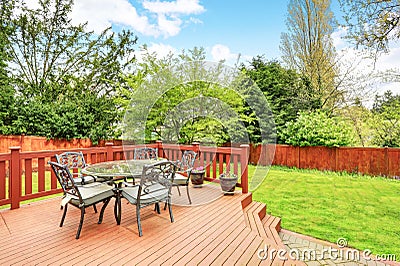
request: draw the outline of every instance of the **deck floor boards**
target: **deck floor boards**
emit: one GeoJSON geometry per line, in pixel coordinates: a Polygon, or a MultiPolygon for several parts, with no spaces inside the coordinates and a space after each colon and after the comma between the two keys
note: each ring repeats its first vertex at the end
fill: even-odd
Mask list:
{"type": "MultiPolygon", "coordinates": [[[[190,188],[193,205],[188,207],[185,188],[181,190],[181,197],[173,187],[173,211],[175,222],[170,222],[168,210],[161,209],[161,214],[156,213],[152,205],[141,210],[143,236],[139,238],[134,206],[122,201],[122,218],[120,226],[116,225],[113,213],[114,199],[111,200],[105,212],[102,225],[97,224],[98,216],[91,207],[87,209],[80,239],[76,241],[75,236],[79,221],[80,210],[70,205],[63,228],[58,226],[63,212],[60,208],[60,198],[49,199],[21,206],[18,210],[0,210],[0,265],[162,265],[235,265],[257,265],[261,262],[257,256],[257,250],[264,245],[264,240],[246,226],[245,215],[242,209],[241,201],[247,199],[248,195],[238,192],[231,196],[224,196],[217,185],[207,185],[200,188],[190,188]]],[[[99,213],[102,205],[98,204],[99,213]]]]}

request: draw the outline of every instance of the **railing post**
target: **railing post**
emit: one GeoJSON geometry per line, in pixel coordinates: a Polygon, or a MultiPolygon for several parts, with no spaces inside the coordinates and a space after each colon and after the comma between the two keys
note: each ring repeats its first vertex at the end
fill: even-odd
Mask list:
{"type": "Polygon", "coordinates": [[[10,147],[11,152],[10,169],[10,177],[9,182],[10,190],[9,190],[11,202],[11,209],[16,209],[20,207],[21,187],[21,179],[20,158],[20,151],[21,147],[19,146],[15,146],[17,147],[10,147]]]}
{"type": "Polygon", "coordinates": [[[156,142],[158,151],[158,157],[163,158],[164,156],[164,154],[162,142],[161,140],[157,140],[156,142]]]}
{"type": "Polygon", "coordinates": [[[200,147],[200,143],[198,142],[193,142],[192,145],[193,147],[193,151],[197,153],[198,153],[199,157],[200,156],[199,152],[200,150],[199,145],[200,147]]]}
{"type": "Polygon", "coordinates": [[[241,146],[240,144],[241,152],[240,156],[241,170],[241,179],[242,193],[248,193],[248,164],[249,150],[250,148],[248,144],[242,144],[241,146]]]}
{"type": "Polygon", "coordinates": [[[113,142],[107,142],[105,143],[106,149],[106,160],[109,161],[113,161],[114,159],[112,145],[113,147],[113,142]]]}

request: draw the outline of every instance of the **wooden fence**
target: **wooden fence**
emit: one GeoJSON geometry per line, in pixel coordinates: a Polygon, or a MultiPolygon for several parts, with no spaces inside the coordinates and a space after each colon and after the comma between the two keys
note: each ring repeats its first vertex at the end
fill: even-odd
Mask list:
{"type": "MultiPolygon", "coordinates": [[[[90,139],[73,139],[69,140],[63,139],[48,139],[44,137],[35,136],[13,135],[0,135],[0,153],[5,153],[9,152],[9,147],[19,146],[21,151],[32,151],[49,150],[70,149],[83,148],[87,148],[95,146],[105,146],[106,140],[100,140],[98,144],[94,146],[90,139]]],[[[113,140],[114,145],[122,145],[122,140],[113,140]]]]}
{"type": "MultiPolygon", "coordinates": [[[[11,147],[9,153],[0,154],[0,206],[10,204],[11,209],[19,208],[21,201],[38,198],[62,192],[55,176],[50,170],[47,163],[49,161],[55,161],[55,154],[64,152],[67,150],[37,151],[21,151],[21,147],[11,147]]],[[[188,145],[172,145],[159,142],[145,146],[158,148],[159,156],[172,160],[180,159],[183,150],[194,150],[200,154],[198,164],[206,165],[206,180],[218,182],[217,176],[222,173],[232,171],[236,174],[240,177],[237,186],[241,187],[243,193],[248,193],[248,169],[249,145],[243,145],[239,148],[217,148],[203,147],[198,144],[188,145]]],[[[96,147],[73,149],[67,149],[70,151],[82,151],[86,161],[90,164],[107,161],[127,159],[133,159],[134,149],[141,145],[117,146],[113,146],[113,143],[106,143],[105,147],[96,147]]]]}
{"type": "MultiPolygon", "coordinates": [[[[312,169],[338,171],[345,171],[351,173],[358,173],[372,175],[378,175],[391,177],[400,176],[400,148],[369,148],[347,147],[332,148],[324,147],[297,147],[286,145],[276,145],[275,150],[275,154],[272,161],[272,164],[292,167],[312,169]]],[[[261,146],[251,146],[250,153],[250,163],[256,164],[260,155],[262,147],[268,151],[268,147],[259,145],[261,146]]],[[[271,155],[267,153],[269,155],[260,159],[260,164],[266,164],[267,160],[271,160],[271,155]]]]}

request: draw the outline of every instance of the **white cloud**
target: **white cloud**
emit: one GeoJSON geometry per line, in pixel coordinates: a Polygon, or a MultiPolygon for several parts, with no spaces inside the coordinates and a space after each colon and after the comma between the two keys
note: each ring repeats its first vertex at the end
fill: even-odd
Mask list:
{"type": "Polygon", "coordinates": [[[181,29],[182,21],[178,17],[174,17],[170,19],[166,19],[168,18],[163,14],[159,14],[158,17],[158,26],[160,31],[164,33],[163,34],[165,37],[174,36],[178,35],[181,29]]]}
{"type": "MultiPolygon", "coordinates": [[[[178,0],[170,2],[164,1],[147,1],[147,0],[143,2],[143,7],[150,12],[156,14],[158,23],[158,27],[160,31],[165,38],[178,35],[183,25],[183,21],[179,18],[186,15],[199,14],[205,12],[205,8],[199,4],[199,0],[178,0]]],[[[192,22],[192,18],[189,18],[188,22],[192,22]]]]}
{"type": "Polygon", "coordinates": [[[89,29],[99,33],[106,28],[112,25],[116,25],[124,27],[128,27],[143,35],[156,37],[163,36],[166,38],[178,35],[185,22],[197,24],[199,22],[192,17],[187,18],[188,15],[199,14],[205,11],[204,7],[199,4],[199,0],[178,0],[170,2],[153,1],[141,1],[115,0],[80,0],[75,2],[72,12],[71,17],[74,23],[82,23],[87,21],[89,29]],[[139,13],[137,8],[140,8],[141,12],[139,13]]]}
{"type": "Polygon", "coordinates": [[[346,28],[340,27],[339,26],[338,30],[337,30],[331,34],[331,37],[333,41],[333,44],[336,49],[337,50],[341,50],[347,46],[348,46],[348,43],[346,43],[343,37],[344,37],[347,31],[346,32],[346,28]]]}
{"type": "Polygon", "coordinates": [[[216,61],[224,60],[228,61],[230,60],[237,59],[239,55],[240,54],[235,54],[230,51],[229,47],[226,46],[221,44],[217,44],[213,46],[211,50],[212,59],[216,61]]]}
{"type": "MultiPolygon", "coordinates": [[[[147,52],[150,54],[155,54],[156,57],[160,59],[164,58],[171,53],[175,55],[177,54],[177,49],[176,49],[170,45],[165,44],[161,43],[151,43],[147,48],[147,52]]],[[[145,50],[141,49],[136,51],[135,52],[136,59],[140,62],[142,62],[145,54],[145,50]]]]}
{"type": "Polygon", "coordinates": [[[143,7],[152,12],[159,14],[184,14],[186,15],[203,13],[205,11],[204,7],[199,4],[199,0],[179,0],[170,2],[166,1],[143,1],[143,7]]]}
{"type": "Polygon", "coordinates": [[[71,16],[74,23],[82,23],[88,20],[88,28],[98,33],[113,24],[128,26],[140,33],[146,35],[158,36],[160,34],[160,30],[155,25],[151,25],[146,16],[142,16],[138,14],[136,8],[130,4],[128,0],[82,0],[78,1],[75,1],[71,16]]]}
{"type": "Polygon", "coordinates": [[[203,21],[197,18],[191,17],[190,17],[189,21],[194,24],[203,24],[203,21]]]}
{"type": "Polygon", "coordinates": [[[150,43],[152,44],[148,47],[148,51],[151,53],[156,53],[158,58],[162,58],[166,56],[170,53],[177,54],[177,50],[173,47],[171,45],[167,45],[162,43],[150,43]]]}

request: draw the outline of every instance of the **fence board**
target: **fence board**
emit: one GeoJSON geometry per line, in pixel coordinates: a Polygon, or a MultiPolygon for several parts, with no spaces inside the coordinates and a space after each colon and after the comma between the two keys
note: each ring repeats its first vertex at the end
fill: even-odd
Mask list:
{"type": "Polygon", "coordinates": [[[388,164],[387,162],[388,170],[388,175],[391,176],[400,176],[400,167],[399,169],[400,163],[400,151],[399,153],[397,149],[389,149],[388,152],[388,164]]]}

